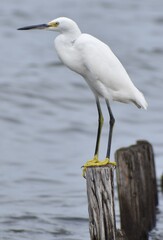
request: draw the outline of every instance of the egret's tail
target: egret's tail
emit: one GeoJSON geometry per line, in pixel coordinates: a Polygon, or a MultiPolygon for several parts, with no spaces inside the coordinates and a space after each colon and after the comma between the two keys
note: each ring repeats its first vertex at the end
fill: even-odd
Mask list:
{"type": "Polygon", "coordinates": [[[138,90],[136,95],[135,98],[134,104],[135,103],[137,107],[145,109],[147,109],[148,105],[148,104],[143,94],[143,93],[138,90]]]}

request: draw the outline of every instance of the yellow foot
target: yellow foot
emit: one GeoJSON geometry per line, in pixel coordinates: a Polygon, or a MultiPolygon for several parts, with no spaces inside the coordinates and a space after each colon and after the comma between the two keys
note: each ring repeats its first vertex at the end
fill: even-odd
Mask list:
{"type": "Polygon", "coordinates": [[[106,160],[100,161],[99,162],[98,157],[96,154],[93,159],[86,162],[83,167],[83,171],[82,174],[84,178],[86,174],[87,167],[93,167],[104,166],[110,164],[114,166],[116,166],[116,162],[111,162],[109,158],[104,159],[106,160]]]}

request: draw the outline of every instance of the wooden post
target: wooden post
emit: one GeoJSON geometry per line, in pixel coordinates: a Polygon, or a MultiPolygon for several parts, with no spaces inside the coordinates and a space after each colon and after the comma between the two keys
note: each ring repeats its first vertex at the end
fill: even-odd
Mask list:
{"type": "Polygon", "coordinates": [[[162,173],[161,180],[161,191],[163,194],[163,175],[162,173]]]}
{"type": "Polygon", "coordinates": [[[117,162],[117,180],[119,200],[120,207],[121,223],[121,227],[125,232],[128,238],[134,240],[140,240],[148,239],[148,231],[152,229],[155,225],[155,207],[158,203],[157,191],[156,184],[156,178],[154,162],[154,156],[152,146],[148,142],[144,141],[138,141],[136,145],[131,146],[127,148],[123,148],[116,151],[115,157],[117,162]]]}
{"type": "Polygon", "coordinates": [[[128,238],[126,236],[125,232],[122,230],[118,229],[116,232],[116,240],[128,240],[128,238]]]}
{"type": "Polygon", "coordinates": [[[115,240],[116,238],[116,225],[115,221],[114,198],[114,167],[110,165],[102,167],[88,167],[86,173],[87,192],[88,200],[89,223],[89,228],[90,232],[91,240],[115,240]]]}

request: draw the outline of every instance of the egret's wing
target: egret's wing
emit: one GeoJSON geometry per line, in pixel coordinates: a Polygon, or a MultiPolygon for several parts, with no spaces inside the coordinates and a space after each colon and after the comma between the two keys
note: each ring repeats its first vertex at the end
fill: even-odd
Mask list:
{"type": "Polygon", "coordinates": [[[86,78],[90,78],[91,81],[91,75],[94,80],[100,81],[105,87],[115,91],[124,90],[122,89],[128,88],[133,86],[133,85],[127,73],[122,65],[118,59],[113,53],[109,47],[105,44],[99,40],[90,35],[86,34],[82,34],[80,38],[78,40],[76,44],[81,56],[83,66],[85,66],[85,73],[84,73],[86,78]]]}
{"type": "Polygon", "coordinates": [[[147,103],[143,95],[134,85],[130,79],[126,71],[118,59],[107,45],[90,35],[86,34],[82,34],[75,43],[76,54],[79,58],[79,62],[80,68],[79,66],[80,71],[78,71],[86,80],[91,88],[94,92],[94,93],[107,99],[111,99],[122,102],[126,103],[131,102],[135,103],[138,107],[147,108],[147,103]]]}

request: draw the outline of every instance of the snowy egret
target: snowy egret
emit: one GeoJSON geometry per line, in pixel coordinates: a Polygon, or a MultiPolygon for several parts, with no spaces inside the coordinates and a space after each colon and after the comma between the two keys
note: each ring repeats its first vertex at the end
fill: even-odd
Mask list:
{"type": "Polygon", "coordinates": [[[84,164],[84,175],[88,166],[100,166],[110,164],[116,165],[116,163],[110,161],[110,154],[112,138],[112,133],[115,120],[110,105],[110,100],[126,103],[134,103],[139,108],[147,109],[147,103],[143,95],[134,85],[130,79],[126,71],[118,59],[107,45],[98,39],[88,34],[82,33],[81,32],[77,24],[71,19],[64,17],[59,18],[55,19],[46,24],[34,25],[20,28],[17,30],[45,29],[59,32],[59,36],[56,37],[54,42],[57,53],[60,59],[67,67],[81,75],[86,81],[93,92],[95,97],[98,113],[98,129],[95,150],[93,159],[84,164]],[[99,161],[98,156],[101,132],[103,123],[103,118],[99,98],[104,97],[110,117],[110,125],[106,158],[104,161],[99,161]]]}

